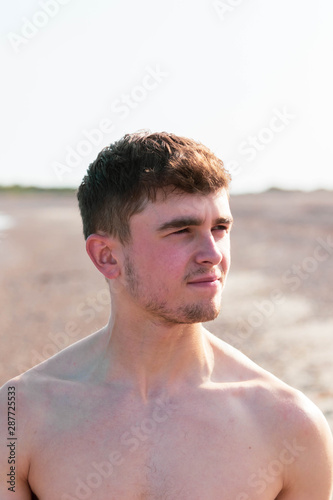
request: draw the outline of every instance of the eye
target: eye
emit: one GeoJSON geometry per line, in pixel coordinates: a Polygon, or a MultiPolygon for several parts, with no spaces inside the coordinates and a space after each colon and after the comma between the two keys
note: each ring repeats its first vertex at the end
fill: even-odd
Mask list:
{"type": "Polygon", "coordinates": [[[229,227],[224,225],[216,225],[218,226],[214,226],[212,229],[212,230],[217,231],[228,231],[229,227]]]}
{"type": "Polygon", "coordinates": [[[182,228],[184,229],[180,229],[170,234],[175,234],[175,235],[179,234],[183,234],[188,232],[189,231],[188,228],[182,228]]]}

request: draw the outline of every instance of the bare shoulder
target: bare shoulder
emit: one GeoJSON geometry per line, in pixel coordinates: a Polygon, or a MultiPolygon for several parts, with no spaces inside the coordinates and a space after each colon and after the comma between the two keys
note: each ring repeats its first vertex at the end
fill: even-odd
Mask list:
{"type": "Polygon", "coordinates": [[[271,446],[273,461],[280,457],[291,457],[295,459],[285,468],[284,479],[284,486],[278,498],[285,500],[300,498],[307,500],[315,498],[326,500],[330,500],[332,492],[333,470],[333,444],[332,433],[322,412],[308,397],[298,390],[290,386],[256,364],[236,349],[217,339],[212,339],[218,358],[221,356],[227,366],[229,376],[242,395],[243,407],[247,413],[248,418],[254,418],[260,426],[263,434],[271,446]]]}
{"type": "MultiPolygon", "coordinates": [[[[2,403],[4,404],[8,387],[12,387],[15,389],[17,410],[19,413],[20,431],[26,430],[33,431],[33,427],[38,425],[47,413],[43,410],[49,410],[52,398],[55,402],[58,396],[69,390],[74,392],[76,386],[82,382],[83,378],[87,378],[96,366],[98,355],[103,347],[104,338],[103,336],[104,332],[101,330],[75,343],[15,378],[7,382],[1,389],[1,393],[2,403]]],[[[24,436],[31,435],[31,432],[24,432],[24,436]]],[[[30,449],[27,445],[26,449],[30,449]]]]}
{"type": "MultiPolygon", "coordinates": [[[[77,342],[45,361],[5,383],[0,390],[0,437],[1,443],[9,443],[12,447],[2,446],[0,456],[0,471],[1,475],[15,471],[15,491],[22,500],[30,499],[32,494],[29,485],[29,470],[32,459],[47,438],[47,429],[55,423],[51,420],[59,417],[66,405],[66,399],[78,392],[78,387],[83,387],[82,381],[83,377],[89,377],[89,371],[94,369],[98,355],[103,346],[104,339],[102,330],[77,342]]],[[[0,499],[12,498],[12,493],[2,481],[0,491],[0,499]]]]}
{"type": "Polygon", "coordinates": [[[265,419],[269,418],[276,428],[276,430],[285,433],[288,429],[302,431],[306,434],[312,429],[319,428],[326,432],[328,425],[320,409],[306,396],[300,391],[292,387],[258,365],[238,350],[212,335],[211,341],[217,355],[215,359],[220,360],[221,366],[223,363],[224,377],[227,377],[232,382],[239,385],[241,391],[246,395],[246,388],[250,399],[251,397],[256,404],[253,409],[259,412],[265,419]]]}

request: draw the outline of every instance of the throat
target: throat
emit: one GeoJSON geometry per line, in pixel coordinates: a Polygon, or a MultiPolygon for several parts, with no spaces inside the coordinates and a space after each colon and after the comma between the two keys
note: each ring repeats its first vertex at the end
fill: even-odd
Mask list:
{"type": "Polygon", "coordinates": [[[109,375],[113,378],[112,373],[119,377],[124,377],[136,386],[143,399],[147,399],[165,390],[178,387],[183,384],[199,385],[210,377],[214,365],[213,350],[208,338],[206,330],[200,325],[182,325],[181,328],[171,328],[159,336],[159,332],[145,331],[136,335],[113,331],[111,336],[109,348],[111,362],[109,375]]]}

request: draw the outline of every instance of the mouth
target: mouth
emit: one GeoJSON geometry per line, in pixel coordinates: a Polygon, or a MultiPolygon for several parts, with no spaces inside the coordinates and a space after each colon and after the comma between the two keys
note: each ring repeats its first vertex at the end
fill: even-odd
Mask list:
{"type": "Polygon", "coordinates": [[[220,286],[222,283],[222,277],[220,276],[211,275],[209,276],[202,276],[199,278],[192,280],[188,282],[188,285],[198,287],[207,287],[211,288],[220,286]]]}

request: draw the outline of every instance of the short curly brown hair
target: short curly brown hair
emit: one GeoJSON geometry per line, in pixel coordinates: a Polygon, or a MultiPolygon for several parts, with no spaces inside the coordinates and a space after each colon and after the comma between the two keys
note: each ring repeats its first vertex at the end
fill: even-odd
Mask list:
{"type": "Polygon", "coordinates": [[[115,236],[124,244],[130,241],[129,221],[132,215],[142,211],[147,201],[156,201],[157,190],[162,190],[168,188],[179,192],[208,194],[224,187],[228,191],[231,178],[221,161],[205,146],[191,139],[164,132],[160,133],[140,132],[126,135],[118,141],[105,148],[100,152],[95,161],[91,163],[77,193],[83,224],[83,230],[85,238],[98,231],[102,231],[110,235],[115,236]]]}

